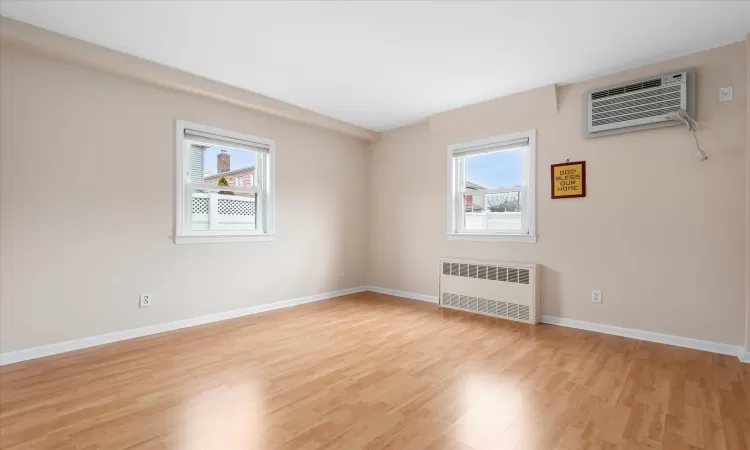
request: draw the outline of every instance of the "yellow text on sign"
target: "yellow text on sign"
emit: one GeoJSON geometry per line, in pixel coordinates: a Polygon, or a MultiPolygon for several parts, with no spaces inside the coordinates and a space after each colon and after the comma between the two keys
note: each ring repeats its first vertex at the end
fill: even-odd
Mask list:
{"type": "Polygon", "coordinates": [[[555,197],[559,197],[579,195],[583,194],[583,164],[571,164],[553,168],[553,180],[555,197]]]}

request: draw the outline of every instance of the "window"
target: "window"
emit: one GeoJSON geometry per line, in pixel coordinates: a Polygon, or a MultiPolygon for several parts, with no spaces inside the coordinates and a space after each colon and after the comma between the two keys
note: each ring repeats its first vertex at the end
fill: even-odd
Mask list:
{"type": "Polygon", "coordinates": [[[177,180],[176,193],[175,243],[233,242],[271,239],[274,234],[274,141],[192,123],[178,121],[176,141],[177,180]]]}
{"type": "Polygon", "coordinates": [[[448,239],[493,240],[513,242],[536,242],[535,205],[535,130],[521,133],[480,140],[448,147],[449,184],[448,201],[448,239]]]}

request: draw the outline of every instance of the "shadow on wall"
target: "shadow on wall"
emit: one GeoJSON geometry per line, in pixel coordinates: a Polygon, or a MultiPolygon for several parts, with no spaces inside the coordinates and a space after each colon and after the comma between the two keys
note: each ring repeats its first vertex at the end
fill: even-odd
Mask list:
{"type": "Polygon", "coordinates": [[[560,299],[553,297],[562,292],[561,281],[561,273],[552,269],[547,266],[539,264],[541,276],[541,314],[564,317],[560,307],[561,303],[560,299]]]}

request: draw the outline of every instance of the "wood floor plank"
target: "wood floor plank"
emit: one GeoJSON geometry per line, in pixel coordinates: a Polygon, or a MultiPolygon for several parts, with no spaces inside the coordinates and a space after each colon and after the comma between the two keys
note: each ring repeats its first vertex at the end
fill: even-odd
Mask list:
{"type": "Polygon", "coordinates": [[[458,449],[462,450],[637,449],[693,449],[716,450],[750,449],[750,367],[731,357],[548,325],[533,326],[443,309],[435,305],[371,293],[362,293],[321,302],[107,345],[32,361],[0,367],[0,449],[340,449],[458,449]]]}

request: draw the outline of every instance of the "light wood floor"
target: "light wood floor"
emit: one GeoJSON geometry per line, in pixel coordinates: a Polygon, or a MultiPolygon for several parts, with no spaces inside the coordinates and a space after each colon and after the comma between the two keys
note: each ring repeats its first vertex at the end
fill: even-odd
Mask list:
{"type": "Polygon", "coordinates": [[[0,368],[0,448],[67,449],[317,449],[589,449],[750,449],[750,367],[730,357],[547,325],[532,326],[440,309],[436,305],[367,293],[124,342],[0,368]]]}

